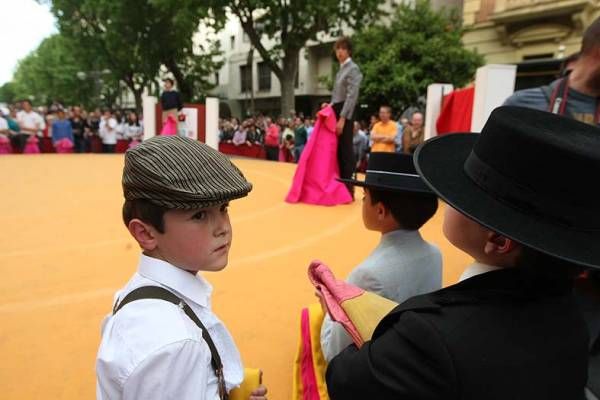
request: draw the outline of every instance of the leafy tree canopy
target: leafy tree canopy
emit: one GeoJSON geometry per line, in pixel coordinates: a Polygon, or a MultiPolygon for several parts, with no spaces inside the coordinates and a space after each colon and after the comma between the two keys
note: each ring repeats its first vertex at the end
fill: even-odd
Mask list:
{"type": "Polygon", "coordinates": [[[436,82],[451,83],[456,87],[461,87],[473,79],[476,69],[483,64],[483,58],[478,54],[463,47],[461,40],[462,30],[459,15],[453,10],[433,11],[428,0],[417,0],[414,5],[406,4],[398,6],[389,23],[368,27],[353,36],[354,52],[353,57],[362,70],[364,77],[361,87],[360,102],[369,106],[369,111],[374,111],[381,105],[391,105],[395,111],[400,111],[409,106],[418,105],[419,98],[426,94],[427,86],[436,82]]]}

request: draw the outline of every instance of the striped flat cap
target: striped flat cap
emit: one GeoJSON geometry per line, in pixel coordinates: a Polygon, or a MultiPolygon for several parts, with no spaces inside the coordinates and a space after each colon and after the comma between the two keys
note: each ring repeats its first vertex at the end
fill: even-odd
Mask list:
{"type": "Polygon", "coordinates": [[[211,207],[228,201],[246,196],[253,187],[245,178],[241,171],[223,154],[198,141],[178,136],[158,136],[147,140],[126,152],[122,181],[125,200],[145,199],[158,206],[173,209],[193,209],[211,207]]]}

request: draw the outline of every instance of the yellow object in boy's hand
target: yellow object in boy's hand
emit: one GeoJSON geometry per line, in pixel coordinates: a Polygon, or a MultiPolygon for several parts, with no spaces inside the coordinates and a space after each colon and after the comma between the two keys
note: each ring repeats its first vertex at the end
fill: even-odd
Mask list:
{"type": "Polygon", "coordinates": [[[253,400],[266,399],[267,389],[262,384],[262,372],[260,369],[246,368],[244,370],[244,379],[240,386],[230,392],[229,400],[247,400],[251,399],[253,400]]]}

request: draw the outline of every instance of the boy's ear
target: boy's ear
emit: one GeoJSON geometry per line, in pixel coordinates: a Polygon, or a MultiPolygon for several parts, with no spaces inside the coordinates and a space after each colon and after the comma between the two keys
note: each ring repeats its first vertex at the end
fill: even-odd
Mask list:
{"type": "Polygon", "coordinates": [[[142,249],[149,251],[154,250],[157,246],[156,230],[150,225],[140,220],[140,219],[135,218],[130,221],[128,225],[128,229],[130,233],[138,243],[142,249]]]}
{"type": "Polygon", "coordinates": [[[376,203],[376,207],[377,217],[379,221],[383,221],[386,217],[389,212],[389,211],[381,201],[376,203]]]}
{"type": "Polygon", "coordinates": [[[486,241],[484,249],[485,254],[491,255],[493,254],[502,255],[511,253],[514,249],[518,247],[518,243],[513,240],[494,232],[488,232],[486,241]]]}

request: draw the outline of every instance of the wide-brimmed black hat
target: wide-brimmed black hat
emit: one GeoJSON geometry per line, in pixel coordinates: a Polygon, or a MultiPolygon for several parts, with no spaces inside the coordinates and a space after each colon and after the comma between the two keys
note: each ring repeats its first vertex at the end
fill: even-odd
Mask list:
{"type": "Polygon", "coordinates": [[[370,153],[364,181],[360,181],[355,179],[338,179],[339,181],[357,186],[383,190],[394,191],[412,192],[434,194],[418,175],[414,165],[412,156],[398,153],[378,152],[370,153]]]}
{"type": "Polygon", "coordinates": [[[480,134],[454,134],[433,138],[420,146],[414,155],[416,168],[422,178],[441,198],[458,211],[490,229],[546,254],[585,266],[600,268],[600,206],[599,191],[596,179],[600,176],[600,128],[543,111],[507,106],[494,109],[480,134]]]}

